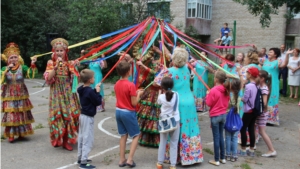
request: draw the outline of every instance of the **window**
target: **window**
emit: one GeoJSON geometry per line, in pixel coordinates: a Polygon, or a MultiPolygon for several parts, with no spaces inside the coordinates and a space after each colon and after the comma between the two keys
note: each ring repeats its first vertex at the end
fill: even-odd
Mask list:
{"type": "Polygon", "coordinates": [[[211,20],[212,10],[212,0],[188,0],[187,3],[187,17],[190,18],[201,18],[209,20],[211,20]]]}
{"type": "Polygon", "coordinates": [[[170,2],[166,1],[162,1],[158,2],[158,1],[153,2],[149,1],[147,5],[148,5],[148,14],[151,16],[155,16],[155,17],[163,19],[167,21],[170,21],[171,17],[170,4],[170,2]]]}

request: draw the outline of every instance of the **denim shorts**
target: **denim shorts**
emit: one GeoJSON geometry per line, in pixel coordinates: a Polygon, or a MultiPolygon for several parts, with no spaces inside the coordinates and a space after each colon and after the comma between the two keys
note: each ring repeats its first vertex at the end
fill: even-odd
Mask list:
{"type": "Polygon", "coordinates": [[[126,109],[122,109],[116,108],[116,119],[117,123],[118,133],[122,136],[126,134],[129,134],[130,137],[134,137],[140,134],[139,126],[138,123],[136,113],[135,111],[131,111],[126,109]]]}

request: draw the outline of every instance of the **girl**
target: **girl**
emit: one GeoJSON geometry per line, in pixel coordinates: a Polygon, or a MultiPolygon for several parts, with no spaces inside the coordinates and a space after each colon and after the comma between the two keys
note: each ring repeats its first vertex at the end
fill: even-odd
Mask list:
{"type": "Polygon", "coordinates": [[[214,160],[210,160],[209,163],[214,165],[219,166],[219,161],[224,164],[226,163],[225,156],[225,151],[223,135],[223,131],[226,119],[226,111],[228,107],[228,103],[230,98],[229,93],[229,81],[225,82],[227,78],[225,73],[220,71],[216,71],[215,75],[214,80],[215,85],[208,94],[207,97],[207,101],[206,99],[207,104],[210,108],[209,115],[210,113],[212,131],[213,135],[214,145],[214,160]],[[218,152],[221,151],[220,153],[218,152]],[[220,157],[221,154],[221,159],[220,157]]]}
{"type": "Polygon", "coordinates": [[[262,115],[258,116],[256,121],[256,125],[258,125],[259,131],[259,133],[267,145],[269,150],[266,154],[262,154],[263,157],[269,157],[276,156],[277,154],[274,148],[270,139],[265,130],[268,116],[268,109],[267,104],[270,97],[269,92],[270,94],[269,89],[271,85],[271,78],[269,74],[266,71],[262,70],[261,70],[259,74],[259,77],[260,83],[258,87],[261,89],[263,97],[264,108],[264,112],[262,115]]]}
{"type": "Polygon", "coordinates": [[[254,157],[255,136],[255,124],[256,116],[252,111],[254,104],[257,92],[256,82],[255,84],[256,79],[259,74],[259,70],[254,67],[252,67],[247,70],[247,78],[250,82],[245,86],[245,90],[243,98],[241,99],[244,104],[244,114],[242,118],[243,124],[243,126],[241,130],[240,129],[241,134],[242,150],[240,151],[240,155],[242,156],[246,156],[246,149],[247,137],[246,132],[248,127],[248,130],[250,138],[250,148],[249,155],[253,157],[254,157]]]}
{"type": "Polygon", "coordinates": [[[157,103],[162,106],[161,107],[161,112],[160,117],[170,115],[168,116],[172,116],[174,106],[176,106],[176,110],[174,113],[175,118],[177,126],[177,129],[171,132],[167,133],[160,133],[160,143],[159,147],[158,156],[157,169],[161,169],[163,168],[162,164],[164,161],[165,154],[166,150],[166,146],[168,138],[170,137],[170,162],[171,164],[170,169],[176,169],[175,164],[176,166],[177,154],[177,150],[179,138],[180,129],[179,124],[180,119],[179,112],[178,108],[179,98],[177,93],[172,91],[171,89],[172,89],[174,85],[173,80],[169,77],[164,77],[161,82],[161,86],[164,94],[160,94],[158,97],[157,103]],[[177,101],[177,106],[176,104],[177,101]]]}
{"type": "Polygon", "coordinates": [[[73,85],[72,79],[79,75],[75,68],[75,64],[79,63],[77,60],[73,61],[69,61],[67,53],[68,51],[68,42],[62,38],[58,38],[51,41],[52,48],[53,54],[53,58],[47,62],[47,66],[44,75],[46,82],[50,85],[49,106],[49,119],[50,137],[51,143],[53,147],[63,146],[67,150],[72,151],[73,149],[69,143],[74,144],[76,143],[79,124],[80,107],[80,103],[76,91],[77,85],[75,80],[73,85]]]}
{"type": "Polygon", "coordinates": [[[288,82],[290,87],[290,98],[298,99],[298,88],[300,84],[300,59],[299,54],[300,50],[297,48],[296,47],[293,51],[293,57],[290,59],[287,67],[289,68],[288,78],[288,82]],[[295,87],[295,95],[293,95],[293,91],[295,87]]]}
{"type": "Polygon", "coordinates": [[[237,68],[240,68],[244,66],[244,60],[245,56],[244,53],[238,53],[236,63],[235,64],[237,68]]]}
{"type": "MultiPolygon", "coordinates": [[[[225,131],[226,152],[226,160],[234,162],[236,161],[238,157],[237,156],[238,135],[239,131],[237,131],[233,133],[226,130],[225,131]]],[[[233,95],[233,97],[231,97],[230,106],[233,107],[234,107],[234,112],[239,113],[238,108],[237,109],[239,95],[240,89],[240,80],[236,79],[232,79],[230,82],[230,89],[233,95]]]]}

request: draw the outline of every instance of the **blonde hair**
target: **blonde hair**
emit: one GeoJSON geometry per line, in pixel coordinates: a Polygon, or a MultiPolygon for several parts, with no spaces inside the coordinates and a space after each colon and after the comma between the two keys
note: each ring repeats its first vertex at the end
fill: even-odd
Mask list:
{"type": "Polygon", "coordinates": [[[94,73],[92,70],[89,69],[83,69],[80,73],[80,78],[83,83],[87,83],[92,77],[93,79],[94,73]]]}
{"type": "Polygon", "coordinates": [[[172,60],[174,65],[178,67],[182,67],[187,63],[188,59],[188,51],[187,53],[186,49],[177,47],[174,51],[172,60]]]}
{"type": "Polygon", "coordinates": [[[255,50],[251,50],[248,52],[246,57],[249,59],[250,63],[248,64],[259,64],[259,53],[255,50]]]}

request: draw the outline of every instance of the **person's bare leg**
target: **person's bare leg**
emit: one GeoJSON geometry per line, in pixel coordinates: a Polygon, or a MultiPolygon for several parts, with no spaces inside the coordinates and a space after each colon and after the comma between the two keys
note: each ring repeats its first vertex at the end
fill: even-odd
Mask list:
{"type": "Polygon", "coordinates": [[[120,159],[119,164],[122,164],[125,160],[126,158],[125,157],[126,143],[128,136],[128,134],[121,136],[120,141],[120,159]]]}
{"type": "Polygon", "coordinates": [[[293,96],[293,86],[290,86],[290,98],[294,97],[293,96]]]}
{"type": "Polygon", "coordinates": [[[266,153],[269,154],[275,151],[275,150],[270,139],[265,130],[266,127],[264,126],[259,126],[259,132],[267,146],[269,151],[266,153]]]}
{"type": "Polygon", "coordinates": [[[298,97],[298,86],[295,86],[295,94],[294,98],[297,99],[298,97]]]}
{"type": "Polygon", "coordinates": [[[131,143],[129,155],[127,161],[127,163],[132,165],[133,163],[133,157],[137,147],[138,143],[139,135],[135,136],[132,140],[132,143],[131,143]]]}

